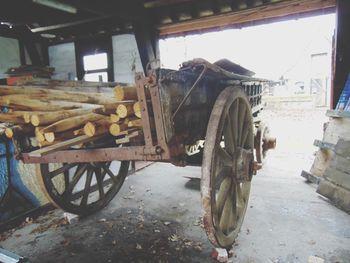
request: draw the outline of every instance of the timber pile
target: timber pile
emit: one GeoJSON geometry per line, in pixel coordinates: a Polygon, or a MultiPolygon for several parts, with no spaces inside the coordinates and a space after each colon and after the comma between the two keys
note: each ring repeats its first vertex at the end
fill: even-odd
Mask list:
{"type": "Polygon", "coordinates": [[[50,146],[51,153],[57,144],[57,149],[62,149],[63,145],[80,145],[88,141],[103,137],[110,137],[115,139],[117,144],[128,142],[129,138],[134,138],[140,135],[140,131],[142,128],[140,104],[137,101],[137,93],[135,87],[116,86],[114,89],[114,96],[107,95],[99,93],[58,90],[50,88],[26,86],[0,86],[0,106],[4,109],[0,114],[0,122],[3,123],[4,133],[9,139],[21,136],[26,136],[34,138],[35,144],[42,147],[50,146]]]}

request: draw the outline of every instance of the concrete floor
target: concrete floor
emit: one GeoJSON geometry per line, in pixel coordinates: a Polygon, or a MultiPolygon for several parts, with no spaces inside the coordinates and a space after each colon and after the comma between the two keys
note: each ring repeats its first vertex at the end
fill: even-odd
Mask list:
{"type": "MultiPolygon", "coordinates": [[[[8,237],[0,245],[9,250],[28,257],[34,262],[214,262],[210,257],[211,246],[199,224],[201,208],[198,181],[189,181],[185,176],[200,177],[200,168],[194,167],[178,168],[168,164],[157,163],[128,177],[121,191],[108,207],[96,214],[70,225],[62,225],[62,211],[56,210],[47,215],[8,233],[8,237]]],[[[313,160],[312,152],[316,150],[312,145],[313,139],[322,137],[322,123],[324,119],[324,110],[310,112],[302,110],[292,111],[266,111],[265,114],[278,138],[278,148],[269,154],[267,163],[253,180],[249,206],[244,223],[233,250],[232,262],[253,263],[267,262],[282,263],[305,263],[312,254],[320,257],[331,263],[350,263],[350,216],[335,207],[315,192],[315,185],[307,184],[300,175],[302,169],[308,170],[313,160]]]]}

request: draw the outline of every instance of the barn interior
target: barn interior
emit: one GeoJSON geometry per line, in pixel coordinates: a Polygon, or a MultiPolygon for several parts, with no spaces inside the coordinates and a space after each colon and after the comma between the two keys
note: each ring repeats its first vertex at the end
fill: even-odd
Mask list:
{"type": "MultiPolygon", "coordinates": [[[[137,0],[133,1],[53,0],[3,0],[0,14],[0,262],[267,262],[350,263],[350,49],[350,2],[345,0],[137,0]],[[258,54],[268,42],[267,31],[271,31],[272,42],[281,37],[272,26],[289,22],[305,25],[310,18],[334,18],[334,30],[328,39],[315,39],[317,43],[326,41],[328,50],[313,50],[308,56],[311,67],[307,80],[290,82],[285,75],[275,79],[255,74],[253,69],[230,57],[229,47],[242,40],[233,38],[235,32],[259,28],[260,34],[250,32],[251,40],[243,55],[271,69],[274,54],[263,62],[258,54]],[[219,61],[209,58],[225,39],[228,52],[222,50],[219,61]],[[220,178],[222,169],[233,166],[228,180],[220,178]],[[197,49],[200,58],[189,56],[191,44],[193,54],[197,49]],[[240,147],[230,140],[234,140],[243,141],[240,147]]],[[[286,53],[304,39],[296,39],[281,49],[286,53]]],[[[326,30],[319,26],[315,31],[326,30]]]]}

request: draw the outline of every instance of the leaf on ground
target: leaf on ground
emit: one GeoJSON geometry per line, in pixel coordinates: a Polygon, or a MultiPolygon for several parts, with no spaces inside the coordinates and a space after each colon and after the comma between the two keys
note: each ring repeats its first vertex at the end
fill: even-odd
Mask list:
{"type": "Polygon", "coordinates": [[[142,246],[141,245],[137,243],[136,245],[136,249],[141,250],[142,248],[142,246]]]}
{"type": "Polygon", "coordinates": [[[168,239],[173,242],[175,242],[179,241],[179,237],[175,234],[171,235],[168,239]]]}

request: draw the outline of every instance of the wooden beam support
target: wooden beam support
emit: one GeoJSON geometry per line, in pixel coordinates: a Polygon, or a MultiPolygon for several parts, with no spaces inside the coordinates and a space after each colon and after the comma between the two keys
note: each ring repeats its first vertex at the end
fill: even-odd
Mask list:
{"type": "Polygon", "coordinates": [[[133,26],[136,40],[141,60],[145,75],[147,75],[148,70],[158,68],[160,65],[159,39],[159,35],[154,24],[153,26],[145,14],[142,18],[136,19],[133,22],[133,26]]]}
{"type": "MultiPolygon", "coordinates": [[[[167,36],[206,30],[215,29],[255,22],[260,21],[265,21],[269,19],[279,19],[293,15],[298,15],[306,13],[331,9],[335,9],[336,0],[293,0],[289,1],[282,1],[263,5],[234,12],[233,12],[190,20],[173,24],[160,25],[158,28],[161,36],[167,36]]],[[[346,2],[348,1],[344,0],[342,1],[346,2]]]]}
{"type": "Polygon", "coordinates": [[[337,0],[337,18],[335,39],[334,46],[335,48],[333,56],[333,68],[332,81],[331,104],[333,109],[335,109],[340,96],[345,84],[347,77],[350,72],[350,51],[349,47],[350,39],[350,1],[346,0],[337,0]]]}

